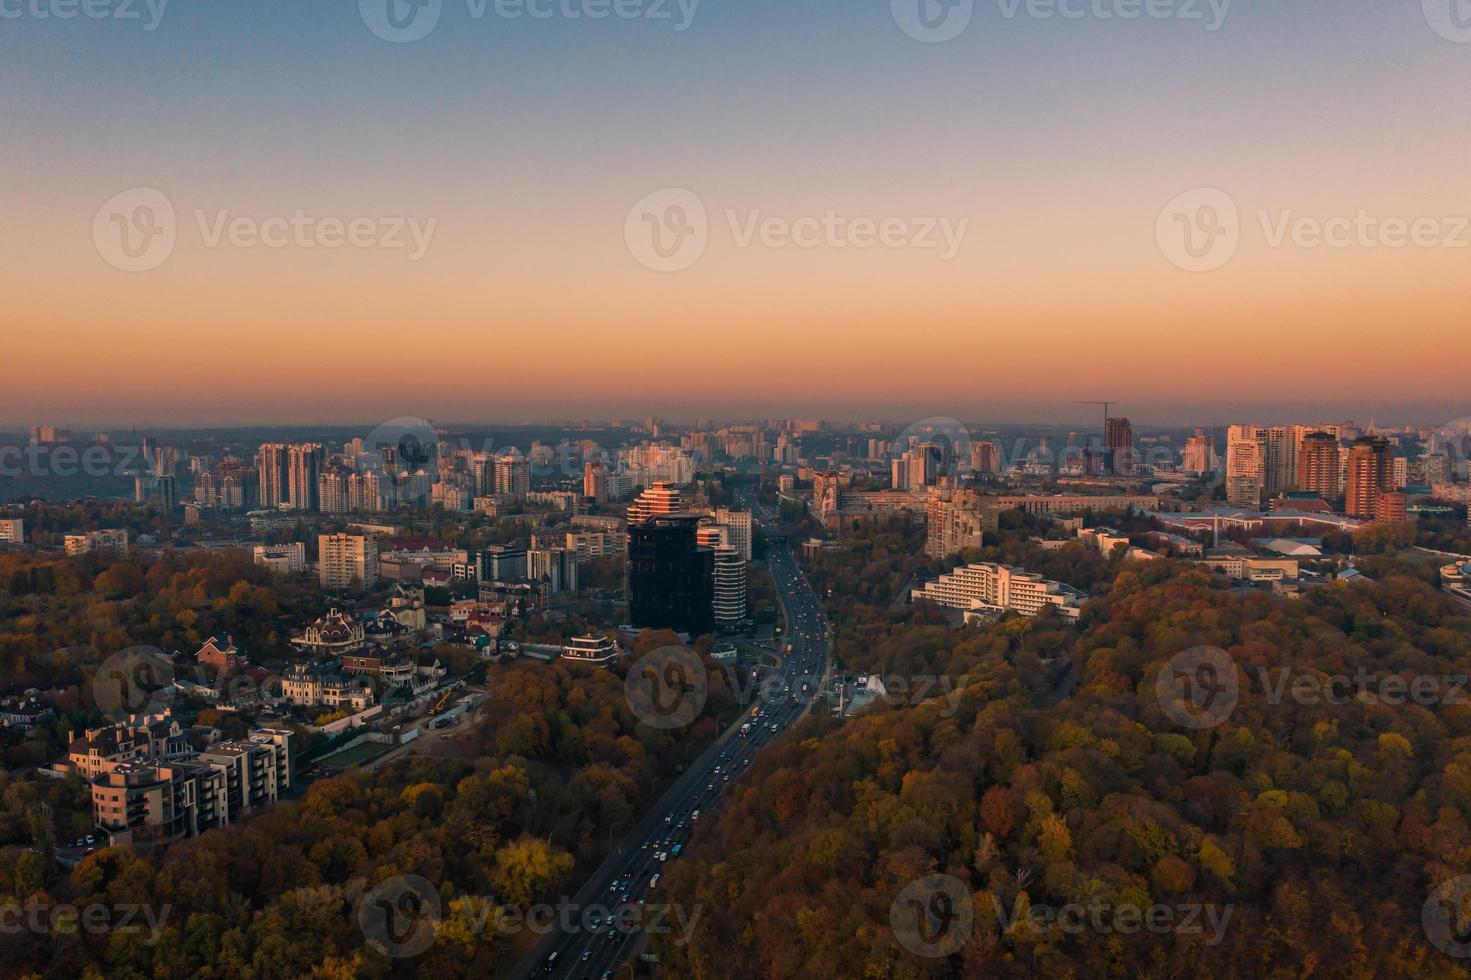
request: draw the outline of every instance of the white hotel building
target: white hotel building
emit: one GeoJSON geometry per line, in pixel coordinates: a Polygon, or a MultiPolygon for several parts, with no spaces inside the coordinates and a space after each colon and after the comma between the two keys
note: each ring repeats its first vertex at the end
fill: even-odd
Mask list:
{"type": "Polygon", "coordinates": [[[948,608],[979,613],[1017,612],[1025,616],[1034,616],[1046,605],[1055,606],[1059,614],[1069,621],[1077,621],[1086,594],[1065,584],[1043,579],[1040,575],[1003,565],[988,563],[978,563],[960,567],[912,592],[912,600],[932,602],[948,608]]]}

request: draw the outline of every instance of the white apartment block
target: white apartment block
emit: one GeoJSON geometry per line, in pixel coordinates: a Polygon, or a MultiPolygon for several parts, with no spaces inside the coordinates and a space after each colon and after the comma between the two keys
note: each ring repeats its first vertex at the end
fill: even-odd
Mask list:
{"type": "Polygon", "coordinates": [[[715,515],[716,524],[729,529],[729,542],[737,551],[742,558],[748,561],[752,558],[753,519],[750,511],[736,510],[724,507],[716,508],[715,515]]]}
{"type": "Polygon", "coordinates": [[[0,519],[0,543],[9,544],[25,544],[24,523],[23,519],[15,518],[13,519],[0,519]]]}
{"type": "Polygon", "coordinates": [[[977,563],[960,567],[912,592],[912,600],[932,602],[945,607],[970,612],[995,612],[1014,611],[1026,616],[1035,616],[1044,606],[1051,605],[1066,619],[1076,621],[1081,613],[1080,605],[1086,594],[1064,584],[1044,579],[1039,575],[1008,566],[991,563],[977,563]]]}
{"type": "Polygon", "coordinates": [[[255,565],[262,567],[275,574],[284,575],[304,573],[306,568],[304,543],[299,542],[274,545],[258,545],[253,547],[253,560],[255,565]]]}

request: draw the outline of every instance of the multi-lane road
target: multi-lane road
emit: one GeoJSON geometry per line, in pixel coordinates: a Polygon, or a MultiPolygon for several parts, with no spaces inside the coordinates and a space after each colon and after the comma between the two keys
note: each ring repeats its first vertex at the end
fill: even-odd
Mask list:
{"type": "MultiPolygon", "coordinates": [[[[777,739],[811,707],[827,670],[832,637],[819,601],[784,543],[768,546],[767,562],[786,616],[788,644],[779,670],[755,679],[745,667],[741,688],[755,693],[751,705],[654,805],[572,900],[571,907],[513,971],[512,978],[612,978],[645,940],[639,928],[619,929],[616,924],[641,921],[650,929],[666,929],[684,935],[694,910],[667,908],[659,885],[661,875],[688,847],[695,825],[717,807],[723,793],[742,778],[757,753],[777,739]]],[[[759,524],[775,527],[775,515],[756,504],[753,512],[759,524]]]]}

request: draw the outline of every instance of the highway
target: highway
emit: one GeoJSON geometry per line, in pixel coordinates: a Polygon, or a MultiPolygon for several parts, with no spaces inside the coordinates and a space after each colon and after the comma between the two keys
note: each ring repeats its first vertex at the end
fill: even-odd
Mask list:
{"type": "MultiPolygon", "coordinates": [[[[644,937],[637,928],[622,932],[612,923],[636,921],[641,914],[651,930],[657,926],[683,935],[690,910],[669,911],[662,906],[658,878],[689,844],[695,823],[709,818],[724,792],[745,774],[753,758],[807,712],[827,671],[832,639],[819,601],[784,543],[768,545],[767,562],[785,613],[791,650],[781,667],[779,683],[768,674],[741,718],[726,730],[653,806],[572,900],[578,915],[558,916],[558,924],[514,968],[512,978],[614,978],[618,967],[638,950],[644,937]],[[603,906],[613,922],[600,913],[586,914],[592,906],[603,906]]],[[[746,499],[759,526],[775,527],[776,515],[746,499]]],[[[748,671],[743,682],[753,682],[748,671]]]]}

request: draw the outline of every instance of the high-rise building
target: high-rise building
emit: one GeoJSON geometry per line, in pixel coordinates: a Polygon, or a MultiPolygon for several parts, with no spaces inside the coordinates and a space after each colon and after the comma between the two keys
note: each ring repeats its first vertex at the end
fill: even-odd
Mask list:
{"type": "Polygon", "coordinates": [[[1197,428],[1194,435],[1188,438],[1183,455],[1183,469],[1187,474],[1202,475],[1216,471],[1216,455],[1213,440],[1207,436],[1204,429],[1197,428]]]}
{"type": "Polygon", "coordinates": [[[287,505],[294,510],[319,510],[320,476],[325,457],[324,447],[319,444],[300,444],[288,446],[287,454],[287,505]]]}
{"type": "Polygon", "coordinates": [[[259,497],[261,508],[276,509],[288,501],[288,464],[287,447],[283,444],[263,444],[259,449],[257,455],[257,466],[259,481],[259,497]]]}
{"type": "Polygon", "coordinates": [[[714,555],[710,549],[701,547],[697,544],[698,516],[682,513],[671,513],[651,517],[629,528],[629,559],[630,621],[635,627],[671,629],[694,636],[711,633],[714,625],[714,555]]]}
{"type": "Polygon", "coordinates": [[[318,504],[321,512],[329,514],[343,514],[351,512],[350,497],[350,482],[353,474],[340,467],[329,466],[323,470],[319,478],[318,504]]]}
{"type": "Polygon", "coordinates": [[[1298,454],[1301,440],[1308,431],[1307,427],[1299,425],[1284,425],[1265,428],[1262,438],[1264,451],[1262,472],[1264,488],[1268,493],[1275,494],[1281,493],[1291,488],[1298,478],[1298,454]]]}
{"type": "Polygon", "coordinates": [[[319,580],[323,590],[338,590],[352,588],[370,588],[377,582],[379,574],[377,540],[374,536],[340,533],[319,535],[319,580]]]}
{"type": "Polygon", "coordinates": [[[713,613],[717,627],[732,629],[745,618],[748,591],[747,564],[734,543],[730,527],[722,524],[709,524],[700,527],[697,533],[697,544],[710,549],[714,555],[713,574],[713,613]]]}
{"type": "Polygon", "coordinates": [[[1375,518],[1378,495],[1392,489],[1392,461],[1388,440],[1381,437],[1364,436],[1359,438],[1352,444],[1347,457],[1346,498],[1345,512],[1350,516],[1371,519],[1375,518]]]}
{"type": "Polygon", "coordinates": [[[1131,422],[1126,418],[1105,418],[1104,437],[1104,447],[1110,472],[1121,475],[1131,475],[1135,470],[1134,442],[1131,422]]]}
{"type": "Polygon", "coordinates": [[[951,481],[942,481],[938,486],[930,488],[927,501],[927,523],[926,554],[936,558],[942,558],[966,549],[979,549],[983,543],[983,535],[989,519],[994,520],[999,510],[994,504],[995,498],[988,498],[977,490],[952,486],[951,481]]]}
{"type": "Polygon", "coordinates": [[[480,582],[520,582],[528,579],[528,551],[523,547],[509,545],[491,546],[477,556],[477,573],[480,582]]]}
{"type": "Polygon", "coordinates": [[[1000,471],[1000,455],[999,448],[995,442],[987,440],[977,442],[972,445],[972,451],[971,465],[973,472],[979,475],[994,475],[1000,471]]]}
{"type": "Polygon", "coordinates": [[[530,460],[515,450],[511,451],[497,458],[495,466],[496,478],[496,493],[515,500],[524,500],[530,490],[530,460]]]}
{"type": "Polygon", "coordinates": [[[611,484],[607,467],[603,460],[587,460],[584,469],[583,496],[599,505],[608,503],[612,499],[611,484]]]}
{"type": "Polygon", "coordinates": [[[1297,489],[1316,494],[1326,499],[1336,497],[1340,491],[1340,451],[1337,439],[1329,433],[1317,431],[1304,435],[1298,454],[1297,489]]]}
{"type": "Polygon", "coordinates": [[[577,553],[563,548],[536,548],[525,551],[526,578],[533,582],[546,583],[548,594],[556,594],[576,592],[578,587],[577,553]]]}
{"type": "Polygon", "coordinates": [[[680,491],[677,486],[666,482],[658,482],[641,492],[628,509],[627,518],[630,525],[640,523],[654,516],[678,512],[681,505],[680,491]]]}
{"type": "Polygon", "coordinates": [[[713,613],[716,626],[732,630],[747,616],[747,563],[733,546],[723,545],[713,549],[713,613]]]}
{"type": "Polygon", "coordinates": [[[1252,425],[1233,425],[1228,428],[1226,467],[1226,482],[1227,500],[1233,506],[1253,509],[1260,508],[1261,494],[1265,486],[1266,432],[1264,427],[1252,425]]]}
{"type": "Polygon", "coordinates": [[[742,558],[748,561],[752,558],[753,519],[750,511],[732,509],[720,506],[715,512],[715,523],[729,531],[729,544],[734,547],[742,558]]]}

